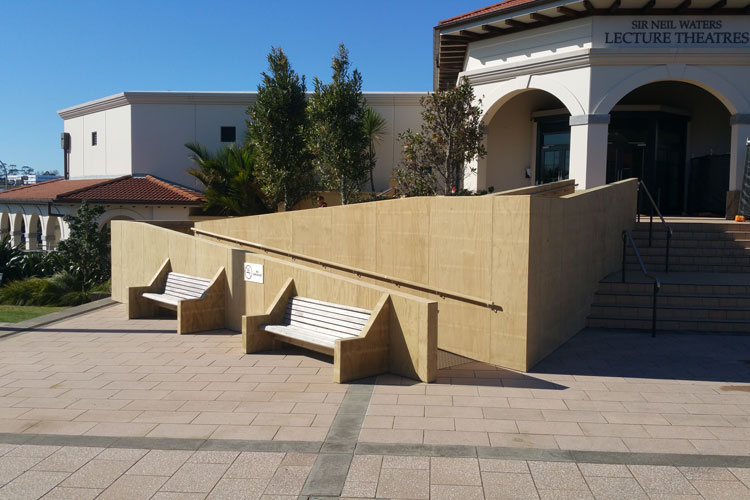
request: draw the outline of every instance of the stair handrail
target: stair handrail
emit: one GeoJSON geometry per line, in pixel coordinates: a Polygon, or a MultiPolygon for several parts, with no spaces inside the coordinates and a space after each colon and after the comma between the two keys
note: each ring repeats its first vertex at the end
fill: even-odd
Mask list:
{"type": "Polygon", "coordinates": [[[638,248],[630,231],[626,229],[622,234],[623,243],[622,260],[622,283],[626,283],[626,256],[627,242],[629,240],[641,269],[642,274],[646,277],[653,280],[652,307],[652,337],[655,337],[656,332],[657,310],[657,295],[661,288],[661,283],[657,276],[649,274],[639,252],[638,248]]]}
{"type": "MultiPolygon", "coordinates": [[[[648,198],[651,204],[650,210],[649,233],[648,242],[649,240],[649,247],[652,246],[653,218],[655,210],[667,232],[665,256],[665,273],[669,273],[669,259],[670,241],[673,234],[673,228],[668,224],[666,222],[658,206],[654,200],[643,180],[638,179],[639,192],[640,194],[640,188],[642,187],[648,198]]],[[[640,201],[641,197],[639,193],[638,198],[639,206],[637,212],[637,219],[640,223],[640,201]]]]}

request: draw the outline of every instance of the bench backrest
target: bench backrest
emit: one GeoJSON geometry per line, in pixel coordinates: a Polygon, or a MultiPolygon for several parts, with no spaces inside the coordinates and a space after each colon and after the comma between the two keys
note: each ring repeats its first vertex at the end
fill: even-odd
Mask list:
{"type": "Polygon", "coordinates": [[[202,297],[210,285],[211,280],[172,272],[168,272],[163,294],[183,299],[192,299],[202,297]]]}
{"type": "Polygon", "coordinates": [[[341,338],[353,337],[358,336],[369,319],[371,311],[363,309],[296,296],[291,298],[288,302],[284,320],[285,324],[313,331],[320,331],[341,338]]]}

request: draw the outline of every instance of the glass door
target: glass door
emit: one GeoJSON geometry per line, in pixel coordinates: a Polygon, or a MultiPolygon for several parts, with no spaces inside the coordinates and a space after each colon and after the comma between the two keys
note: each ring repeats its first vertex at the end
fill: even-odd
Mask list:
{"type": "Polygon", "coordinates": [[[539,122],[538,128],[536,185],[568,179],[569,175],[570,141],[570,128],[567,122],[569,117],[565,116],[565,121],[539,122]]]}

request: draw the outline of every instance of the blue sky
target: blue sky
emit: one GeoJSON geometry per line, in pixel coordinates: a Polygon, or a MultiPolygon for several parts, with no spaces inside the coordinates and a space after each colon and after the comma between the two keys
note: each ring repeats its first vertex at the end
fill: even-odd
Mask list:
{"type": "Polygon", "coordinates": [[[347,45],[353,65],[363,73],[364,90],[432,90],[432,28],[440,20],[490,4],[493,0],[396,0],[362,1],[358,0],[280,1],[131,1],[127,2],[0,0],[0,160],[8,164],[29,165],[38,170],[62,169],[62,156],[58,140],[64,124],[55,111],[80,103],[127,90],[256,90],[271,45],[284,47],[296,71],[307,76],[310,89],[313,75],[328,80],[331,59],[341,41],[347,45]]]}

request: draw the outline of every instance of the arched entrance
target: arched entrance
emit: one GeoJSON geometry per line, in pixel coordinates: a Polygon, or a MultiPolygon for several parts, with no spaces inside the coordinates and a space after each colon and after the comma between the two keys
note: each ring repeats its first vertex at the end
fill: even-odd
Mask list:
{"type": "Polygon", "coordinates": [[[512,93],[504,97],[499,105],[494,105],[485,116],[487,157],[478,164],[478,189],[493,187],[495,192],[565,179],[569,177],[570,145],[570,113],[561,100],[547,91],[536,89],[524,89],[512,93]]]}
{"type": "Polygon", "coordinates": [[[0,240],[1,240],[10,234],[10,220],[8,212],[0,212],[0,240]]]}
{"type": "Polygon", "coordinates": [[[43,239],[44,249],[50,251],[56,249],[58,244],[62,238],[62,228],[60,222],[60,218],[56,216],[50,216],[46,218],[46,226],[43,232],[43,239]]]}
{"type": "Polygon", "coordinates": [[[633,177],[642,179],[665,215],[724,215],[726,194],[729,189],[731,139],[730,112],[722,102],[709,92],[693,84],[677,81],[659,81],[636,88],[620,99],[610,112],[607,158],[607,183],[633,177]]]}

